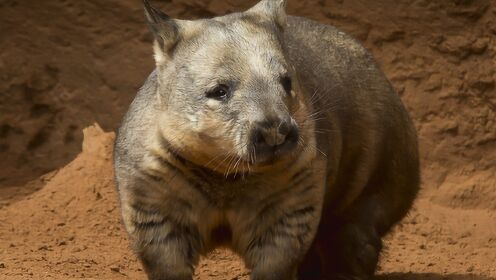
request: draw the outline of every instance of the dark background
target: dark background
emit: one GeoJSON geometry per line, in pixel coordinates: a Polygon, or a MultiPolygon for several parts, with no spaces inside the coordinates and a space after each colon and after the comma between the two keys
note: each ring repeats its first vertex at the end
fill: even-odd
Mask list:
{"type": "MultiPolygon", "coordinates": [[[[46,0],[42,1],[0,0],[0,159],[0,186],[21,185],[68,162],[81,150],[82,128],[97,121],[105,130],[115,130],[129,103],[153,66],[151,50],[151,38],[144,23],[140,0],[46,0]]],[[[439,1],[417,0],[382,0],[378,1],[352,0],[311,0],[307,1],[289,1],[288,13],[304,16],[335,25],[352,34],[371,50],[410,110],[419,130],[424,167],[435,168],[437,174],[449,173],[455,167],[469,163],[472,170],[487,170],[495,167],[492,159],[496,158],[496,133],[495,46],[496,26],[495,2],[490,0],[445,0],[439,1]]],[[[183,18],[209,17],[247,8],[257,1],[185,0],[153,1],[171,16],[183,18]]],[[[429,183],[439,184],[443,179],[434,174],[426,174],[429,183]]]]}

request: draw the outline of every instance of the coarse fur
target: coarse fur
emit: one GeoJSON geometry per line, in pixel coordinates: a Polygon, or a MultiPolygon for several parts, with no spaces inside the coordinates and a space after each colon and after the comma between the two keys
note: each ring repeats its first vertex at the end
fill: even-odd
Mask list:
{"type": "Polygon", "coordinates": [[[116,140],[114,156],[115,173],[120,196],[123,220],[134,250],[143,264],[149,279],[191,279],[200,256],[219,246],[226,246],[240,255],[251,270],[251,279],[369,279],[375,271],[382,245],[381,238],[408,212],[419,188],[419,169],[417,139],[414,127],[400,99],[367,51],[349,36],[333,27],[302,18],[285,15],[285,0],[263,0],[248,11],[214,18],[191,21],[172,19],[144,1],[147,18],[155,39],[154,48],[156,68],[139,91],[124,119],[116,140]],[[289,135],[293,135],[298,142],[291,146],[289,135]]]}

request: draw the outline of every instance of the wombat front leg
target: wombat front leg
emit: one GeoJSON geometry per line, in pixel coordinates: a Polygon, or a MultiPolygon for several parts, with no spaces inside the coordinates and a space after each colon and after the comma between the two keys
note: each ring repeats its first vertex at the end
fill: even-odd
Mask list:
{"type": "Polygon", "coordinates": [[[150,280],[191,280],[194,270],[194,266],[198,261],[200,246],[200,239],[198,231],[193,225],[189,226],[175,222],[166,215],[153,212],[141,211],[134,216],[138,218],[132,221],[128,221],[128,229],[132,239],[132,245],[140,260],[150,280]]]}
{"type": "Polygon", "coordinates": [[[369,196],[361,199],[355,203],[348,212],[344,213],[343,216],[335,218],[331,224],[323,222],[317,239],[322,253],[324,275],[323,279],[342,280],[368,280],[372,278],[377,265],[382,247],[382,242],[381,237],[391,225],[386,218],[385,200],[375,196],[369,196]]]}
{"type": "Polygon", "coordinates": [[[316,212],[320,211],[313,206],[299,206],[282,212],[276,222],[263,228],[264,218],[259,219],[259,225],[254,225],[254,230],[244,255],[246,263],[252,269],[251,280],[297,280],[297,268],[307,251],[313,239],[318,221],[319,216],[316,212]]]}

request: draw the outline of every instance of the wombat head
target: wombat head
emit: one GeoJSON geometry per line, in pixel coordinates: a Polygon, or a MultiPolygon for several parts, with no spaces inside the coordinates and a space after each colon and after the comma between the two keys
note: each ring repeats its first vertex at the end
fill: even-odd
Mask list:
{"type": "Polygon", "coordinates": [[[309,105],[298,84],[296,73],[287,57],[283,36],[286,18],[284,0],[264,0],[247,11],[214,18],[191,21],[173,19],[154,8],[145,0],[145,12],[151,29],[155,37],[154,52],[157,67],[159,100],[162,112],[158,123],[161,133],[175,151],[190,161],[224,173],[255,171],[289,161],[301,151],[311,126],[306,120],[309,105]]]}

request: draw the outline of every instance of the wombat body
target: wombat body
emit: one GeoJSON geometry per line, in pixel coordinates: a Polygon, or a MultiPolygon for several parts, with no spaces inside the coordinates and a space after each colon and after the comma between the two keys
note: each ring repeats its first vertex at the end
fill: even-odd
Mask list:
{"type": "Polygon", "coordinates": [[[408,211],[419,188],[419,169],[416,133],[404,106],[367,51],[347,35],[331,26],[284,14],[284,0],[264,0],[248,11],[208,20],[190,21],[172,20],[145,2],[148,20],[156,38],[155,55],[157,66],[135,98],[118,133],[115,149],[115,170],[124,222],[133,246],[150,279],[191,279],[200,256],[219,246],[228,246],[244,259],[253,279],[369,279],[374,273],[381,248],[381,239],[408,211]]]}

